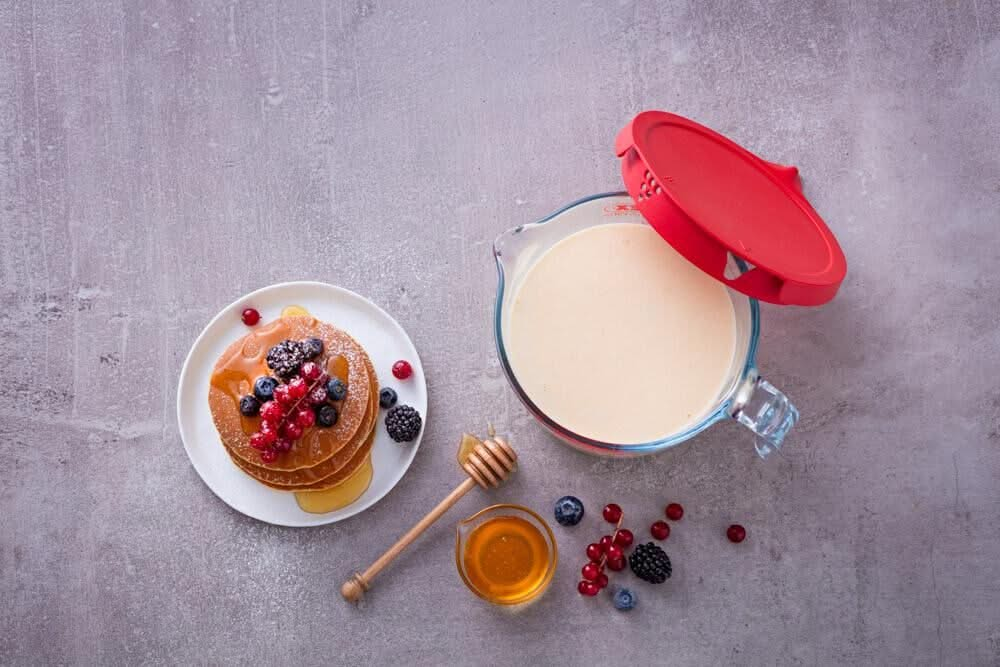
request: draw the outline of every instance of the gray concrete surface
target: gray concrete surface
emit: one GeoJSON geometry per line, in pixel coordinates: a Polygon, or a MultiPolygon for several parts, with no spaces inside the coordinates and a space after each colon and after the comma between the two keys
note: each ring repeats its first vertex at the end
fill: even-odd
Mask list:
{"type": "MultiPolygon", "coordinates": [[[[0,2],[0,503],[0,664],[512,664],[1000,665],[1000,238],[1000,5],[990,0],[879,3],[859,2],[344,2],[0,2]],[[492,237],[581,195],[619,187],[613,137],[632,114],[647,107],[673,110],[712,125],[772,160],[800,165],[809,196],[840,238],[851,268],[838,300],[820,309],[765,307],[761,366],[796,401],[804,417],[779,460],[758,462],[745,432],[724,424],[665,456],[629,461],[599,460],[572,452],[542,433],[509,391],[496,362],[490,328],[494,280],[492,237]],[[187,462],[174,422],[175,382],[189,345],[218,308],[253,288],[291,279],[323,279],[366,294],[394,314],[413,336],[427,366],[432,415],[419,458],[399,486],[374,509],[339,525],[309,530],[276,529],[238,515],[214,497],[187,462]],[[451,520],[441,524],[386,573],[362,609],[348,608],[336,593],[344,575],[373,558],[459,477],[453,461],[458,434],[492,420],[521,447],[523,471],[494,497],[545,510],[564,492],[583,497],[593,517],[581,529],[557,531],[563,560],[548,595],[517,615],[491,607],[466,592],[453,569],[451,520]],[[667,543],[677,575],[660,589],[637,585],[641,607],[629,616],[574,592],[584,544],[603,533],[595,511],[610,499],[620,502],[640,534],[669,499],[684,502],[688,514],[667,543]],[[747,525],[751,538],[738,548],[723,541],[723,528],[734,519],[747,525]]],[[[449,519],[473,513],[487,500],[465,498],[449,519]]]]}

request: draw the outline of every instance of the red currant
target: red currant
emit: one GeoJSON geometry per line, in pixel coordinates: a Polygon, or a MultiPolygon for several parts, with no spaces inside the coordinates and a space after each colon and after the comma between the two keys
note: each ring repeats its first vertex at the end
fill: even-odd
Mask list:
{"type": "Polygon", "coordinates": [[[601,572],[598,564],[589,561],[586,565],[584,565],[581,572],[584,579],[590,581],[594,581],[601,572]]]}
{"type": "Polygon", "coordinates": [[[272,448],[267,448],[260,452],[260,457],[262,462],[266,464],[272,463],[277,459],[278,453],[272,448]]]}
{"type": "Polygon", "coordinates": [[[683,517],[684,511],[683,507],[677,503],[669,503],[665,509],[665,513],[668,518],[673,521],[679,521],[683,517]]]}
{"type": "Polygon", "coordinates": [[[613,559],[615,560],[609,559],[607,562],[607,566],[610,570],[615,571],[622,571],[625,567],[625,558],[613,559]]]}
{"type": "Polygon", "coordinates": [[[412,367],[410,363],[404,360],[399,360],[392,365],[392,373],[397,379],[404,380],[408,378],[412,375],[412,367]]]}
{"type": "Polygon", "coordinates": [[[660,520],[653,523],[650,528],[650,531],[653,537],[658,540],[664,540],[668,538],[670,534],[670,526],[664,521],[660,520]]]}
{"type": "Polygon", "coordinates": [[[614,543],[623,548],[627,548],[632,545],[634,540],[633,533],[627,529],[620,529],[616,534],[614,538],[614,543]]]}
{"type": "Polygon", "coordinates": [[[308,403],[312,405],[319,405],[326,402],[328,399],[328,392],[324,386],[318,386],[309,393],[307,399],[308,403]]]}
{"type": "Polygon", "coordinates": [[[286,438],[293,441],[298,440],[303,435],[303,428],[296,423],[289,421],[284,424],[282,428],[282,435],[286,438]]]}
{"type": "Polygon", "coordinates": [[[596,562],[600,560],[604,552],[603,547],[599,544],[593,543],[588,545],[586,551],[587,557],[592,561],[596,562]]]}
{"type": "Polygon", "coordinates": [[[295,423],[304,429],[313,426],[315,423],[315,413],[310,408],[301,408],[296,412],[295,419],[295,423]]]}
{"type": "Polygon", "coordinates": [[[584,580],[579,582],[578,587],[578,591],[581,595],[588,596],[596,596],[600,590],[595,583],[591,581],[584,580]]]}
{"type": "Polygon", "coordinates": [[[291,394],[290,385],[280,385],[275,388],[273,394],[276,401],[282,406],[288,407],[297,400],[291,394]]]}
{"type": "Polygon", "coordinates": [[[260,313],[255,308],[245,308],[241,314],[241,318],[244,324],[248,326],[254,326],[260,321],[260,313]]]}
{"type": "Polygon", "coordinates": [[[617,523],[621,518],[623,512],[619,505],[613,503],[605,506],[603,510],[603,516],[606,521],[613,524],[617,523]]]}
{"type": "Polygon", "coordinates": [[[606,552],[607,548],[613,544],[612,537],[609,535],[604,535],[599,541],[599,546],[606,552]]]}
{"type": "MultiPolygon", "coordinates": [[[[262,451],[266,449],[269,445],[273,443],[273,439],[268,443],[268,436],[263,432],[256,432],[250,436],[249,443],[252,448],[262,451]]],[[[274,435],[273,432],[268,432],[272,439],[274,435]]]]}
{"type": "Polygon", "coordinates": [[[618,546],[613,544],[608,546],[606,553],[608,560],[614,560],[621,559],[623,555],[622,549],[618,546]]]}
{"type": "Polygon", "coordinates": [[[289,451],[292,447],[293,443],[286,438],[278,438],[273,445],[273,449],[278,453],[285,453],[289,451]]]}
{"type": "Polygon", "coordinates": [[[594,582],[598,587],[599,589],[603,589],[607,586],[609,581],[607,575],[602,572],[598,576],[594,582]]]}
{"type": "MultiPolygon", "coordinates": [[[[308,390],[308,383],[302,378],[294,378],[287,384],[287,392],[293,401],[297,401],[305,396],[308,390]]],[[[274,393],[277,395],[277,388],[274,393]]]]}
{"type": "Polygon", "coordinates": [[[734,524],[729,526],[726,533],[729,540],[734,543],[741,543],[746,537],[746,531],[744,527],[738,524],[734,524]]]}
{"type": "Polygon", "coordinates": [[[260,414],[263,421],[272,425],[272,426],[276,426],[284,416],[284,410],[278,402],[274,401],[266,401],[261,408],[260,414]]]}
{"type": "Polygon", "coordinates": [[[310,383],[317,380],[318,380],[323,371],[320,366],[313,362],[306,362],[301,365],[299,376],[310,383]]]}

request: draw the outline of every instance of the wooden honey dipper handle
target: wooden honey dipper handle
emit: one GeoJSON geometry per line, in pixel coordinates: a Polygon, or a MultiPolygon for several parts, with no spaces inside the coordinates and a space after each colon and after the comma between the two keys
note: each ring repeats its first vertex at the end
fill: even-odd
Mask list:
{"type": "Polygon", "coordinates": [[[457,487],[443,500],[417,523],[362,573],[356,573],[342,585],[341,592],[346,601],[357,602],[368,589],[373,578],[393,560],[423,532],[470,490],[476,486],[476,482],[470,478],[464,481],[457,487]]]}
{"type": "Polygon", "coordinates": [[[341,588],[342,597],[351,602],[357,602],[369,588],[373,579],[425,530],[431,525],[477,484],[484,488],[495,487],[508,478],[514,469],[517,457],[512,448],[501,438],[492,438],[481,443],[474,448],[462,466],[469,476],[435,507],[408,531],[380,557],[362,573],[355,573],[341,588]]]}

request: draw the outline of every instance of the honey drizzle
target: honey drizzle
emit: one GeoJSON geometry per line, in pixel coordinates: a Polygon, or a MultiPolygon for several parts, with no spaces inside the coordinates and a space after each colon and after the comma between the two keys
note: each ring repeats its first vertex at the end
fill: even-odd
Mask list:
{"type": "Polygon", "coordinates": [[[463,433],[459,448],[457,455],[457,459],[460,466],[464,465],[464,464],[476,446],[480,444],[480,440],[474,436],[467,433],[463,433]]]}
{"type": "Polygon", "coordinates": [[[268,374],[265,357],[268,349],[287,337],[290,329],[284,321],[279,319],[262,327],[248,338],[242,347],[236,351],[220,365],[220,369],[212,373],[211,384],[233,397],[238,402],[240,396],[245,395],[252,390],[252,382],[258,376],[268,374]]]}
{"type": "MultiPolygon", "coordinates": [[[[477,445],[482,443],[477,437],[467,433],[463,433],[457,454],[457,458],[459,466],[464,465],[469,456],[477,445]]],[[[487,434],[489,438],[493,438],[496,434],[493,424],[489,423],[487,430],[487,434]]]]}
{"type": "Polygon", "coordinates": [[[281,317],[304,316],[311,316],[310,312],[305,308],[295,304],[284,307],[280,314],[281,317]]]}
{"type": "Polygon", "coordinates": [[[327,363],[327,372],[331,378],[337,378],[341,380],[346,387],[349,383],[348,374],[349,376],[349,365],[347,359],[341,355],[337,355],[330,358],[327,363]]]}
{"type": "MultiPolygon", "coordinates": [[[[286,323],[280,319],[262,326],[249,337],[241,348],[237,350],[214,371],[211,377],[210,384],[224,392],[233,402],[235,409],[239,411],[239,403],[242,396],[252,393],[254,380],[258,377],[270,374],[266,362],[266,354],[268,349],[288,336],[290,329],[286,323]]],[[[241,428],[245,434],[249,435],[259,430],[260,417],[247,417],[240,414],[241,428]]]]}
{"type": "Polygon", "coordinates": [[[353,503],[365,493],[369,487],[374,473],[370,454],[360,467],[342,482],[328,489],[313,491],[300,491],[294,492],[295,499],[301,509],[306,512],[318,514],[328,513],[347,506],[353,503]]]}

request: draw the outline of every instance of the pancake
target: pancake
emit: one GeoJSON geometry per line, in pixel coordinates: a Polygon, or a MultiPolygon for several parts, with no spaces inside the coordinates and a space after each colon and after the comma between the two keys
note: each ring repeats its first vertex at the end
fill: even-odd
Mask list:
{"type": "Polygon", "coordinates": [[[369,453],[373,443],[378,406],[376,397],[370,419],[366,421],[365,427],[359,431],[354,440],[339,451],[331,458],[311,468],[288,471],[272,470],[263,465],[252,465],[229,454],[238,467],[246,473],[265,485],[284,490],[313,489],[325,488],[335,485],[354,472],[363,460],[363,454],[369,453]]]}
{"type": "Polygon", "coordinates": [[[234,463],[261,483],[276,490],[287,491],[313,491],[326,490],[344,482],[361,467],[370,456],[373,443],[376,436],[376,429],[372,428],[370,433],[360,444],[359,448],[341,468],[323,479],[316,482],[294,486],[273,483],[257,477],[255,473],[248,472],[244,467],[245,463],[238,459],[233,458],[234,463]]]}
{"type": "Polygon", "coordinates": [[[305,476],[297,483],[312,483],[336,471],[352,457],[366,437],[377,412],[377,378],[366,352],[355,340],[342,330],[308,316],[293,316],[280,318],[258,328],[231,344],[220,357],[214,368],[209,389],[209,404],[215,425],[230,456],[253,470],[239,466],[255,477],[257,469],[263,470],[262,475],[269,478],[272,473],[308,470],[331,459],[347,446],[353,446],[351,453],[339,458],[337,464],[329,463],[320,476],[305,476]],[[321,338],[324,344],[324,353],[319,360],[330,375],[341,379],[348,388],[346,398],[337,405],[339,416],[337,423],[329,428],[311,427],[291,450],[266,466],[260,463],[259,452],[250,446],[248,437],[259,429],[260,417],[243,417],[239,411],[239,398],[252,392],[253,381],[258,377],[270,374],[266,361],[267,350],[284,339],[302,340],[311,337],[321,338]],[[373,399],[376,407],[371,411],[373,399]]]}
{"type": "MultiPolygon", "coordinates": [[[[368,393],[369,401],[364,419],[353,440],[336,452],[334,456],[312,467],[290,471],[275,470],[265,465],[251,464],[237,457],[230,450],[230,456],[239,468],[265,485],[285,490],[312,489],[328,488],[344,480],[362,464],[374,441],[375,428],[379,409],[377,382],[373,382],[368,393]]],[[[374,368],[366,356],[365,360],[370,377],[375,378],[376,374],[374,368]]]]}

